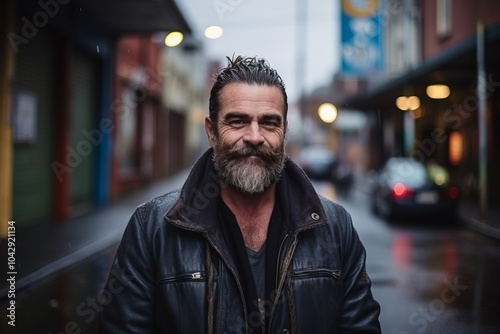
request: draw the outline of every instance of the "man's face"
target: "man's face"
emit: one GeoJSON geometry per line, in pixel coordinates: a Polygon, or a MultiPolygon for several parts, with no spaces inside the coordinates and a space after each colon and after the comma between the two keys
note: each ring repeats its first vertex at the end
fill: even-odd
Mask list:
{"type": "Polygon", "coordinates": [[[282,94],[279,88],[272,86],[235,83],[225,86],[220,93],[220,104],[221,108],[218,115],[218,134],[213,133],[214,127],[209,118],[206,119],[206,131],[215,153],[214,162],[219,176],[223,182],[247,194],[254,194],[261,193],[278,180],[283,168],[284,152],[284,140],[286,125],[284,117],[284,103],[282,94]]]}

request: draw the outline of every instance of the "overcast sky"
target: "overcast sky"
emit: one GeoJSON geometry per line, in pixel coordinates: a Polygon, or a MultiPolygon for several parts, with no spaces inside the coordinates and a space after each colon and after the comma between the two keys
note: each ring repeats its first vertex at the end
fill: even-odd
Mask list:
{"type": "MultiPolygon", "coordinates": [[[[224,35],[216,40],[205,39],[204,45],[207,55],[212,59],[220,60],[225,64],[225,56],[235,54],[264,57],[269,61],[272,67],[276,68],[284,80],[288,91],[290,102],[295,102],[301,85],[297,83],[297,15],[296,10],[297,0],[176,0],[178,5],[198,37],[202,38],[204,29],[211,25],[218,25],[224,28],[224,35]]],[[[307,39],[300,43],[305,50],[303,89],[308,91],[328,83],[339,66],[339,50],[338,45],[339,35],[338,0],[316,0],[312,2],[301,0],[307,8],[307,19],[304,25],[307,32],[307,39]]]]}

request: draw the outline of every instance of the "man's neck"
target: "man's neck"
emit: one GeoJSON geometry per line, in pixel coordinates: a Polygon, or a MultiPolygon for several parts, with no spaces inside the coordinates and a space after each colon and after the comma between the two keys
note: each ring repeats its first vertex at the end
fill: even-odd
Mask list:
{"type": "Polygon", "coordinates": [[[235,216],[245,242],[245,246],[255,251],[259,250],[265,242],[267,236],[267,232],[270,220],[275,203],[275,185],[273,185],[261,194],[248,195],[240,192],[230,187],[224,186],[221,187],[221,196],[224,202],[235,216]]]}
{"type": "Polygon", "coordinates": [[[243,193],[229,186],[221,186],[221,197],[234,214],[236,212],[249,216],[258,215],[262,210],[266,211],[266,208],[271,208],[271,212],[274,206],[275,198],[275,183],[262,193],[252,195],[243,193]]]}

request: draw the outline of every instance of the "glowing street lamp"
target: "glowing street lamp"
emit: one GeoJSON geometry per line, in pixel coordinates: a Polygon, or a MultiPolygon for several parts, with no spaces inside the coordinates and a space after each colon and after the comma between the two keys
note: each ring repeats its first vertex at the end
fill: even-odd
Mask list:
{"type": "Polygon", "coordinates": [[[338,112],[336,107],[331,103],[322,103],[318,108],[318,113],[321,120],[326,123],[331,123],[335,121],[337,117],[338,112]]]}
{"type": "Polygon", "coordinates": [[[411,110],[415,110],[419,108],[420,106],[420,99],[416,96],[401,96],[396,99],[396,105],[399,109],[404,111],[411,110]]]}
{"type": "Polygon", "coordinates": [[[173,31],[166,35],[164,42],[166,46],[170,47],[174,47],[179,45],[182,41],[184,37],[183,32],[173,31]]]}
{"type": "Polygon", "coordinates": [[[433,99],[443,99],[447,98],[450,94],[450,89],[447,85],[439,84],[433,84],[435,85],[430,85],[426,87],[426,92],[429,97],[433,99]]]}
{"type": "Polygon", "coordinates": [[[222,27],[214,25],[206,28],[204,32],[204,36],[209,39],[216,39],[220,38],[223,34],[223,31],[222,27]]]}
{"type": "Polygon", "coordinates": [[[411,110],[415,110],[419,108],[420,106],[420,99],[416,96],[409,96],[407,102],[408,100],[408,109],[411,110]]]}

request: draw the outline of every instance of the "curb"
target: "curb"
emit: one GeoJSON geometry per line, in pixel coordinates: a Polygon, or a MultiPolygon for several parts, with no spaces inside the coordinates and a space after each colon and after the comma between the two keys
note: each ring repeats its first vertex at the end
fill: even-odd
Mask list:
{"type": "Polygon", "coordinates": [[[477,219],[475,219],[465,215],[461,215],[460,217],[465,226],[475,231],[487,236],[495,239],[500,242],[500,229],[492,226],[491,225],[477,219]]]}
{"type": "MultiPolygon", "coordinates": [[[[119,231],[115,233],[112,233],[81,248],[63,257],[58,259],[43,267],[21,278],[16,281],[16,293],[22,293],[23,290],[48,278],[60,271],[75,265],[98,253],[103,251],[119,243],[123,232],[119,231]]],[[[4,303],[7,298],[9,287],[0,290],[0,305],[4,303]]]]}

